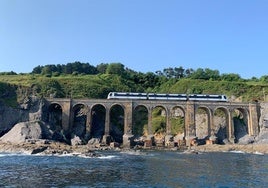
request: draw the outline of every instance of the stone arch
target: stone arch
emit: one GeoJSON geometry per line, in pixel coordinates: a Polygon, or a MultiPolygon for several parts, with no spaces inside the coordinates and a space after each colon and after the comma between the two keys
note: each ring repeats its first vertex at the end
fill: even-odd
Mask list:
{"type": "Polygon", "coordinates": [[[59,131],[58,132],[62,131],[63,127],[62,126],[62,106],[60,104],[56,103],[53,103],[49,105],[48,110],[48,124],[50,125],[50,129],[55,132],[55,131],[59,131]]]}
{"type": "Polygon", "coordinates": [[[213,136],[214,134],[217,138],[218,143],[222,144],[223,143],[228,140],[228,109],[227,109],[224,107],[218,107],[214,110],[213,117],[213,123],[214,127],[212,131],[213,131],[213,136]]]}
{"type": "Polygon", "coordinates": [[[136,139],[142,136],[148,136],[148,112],[149,112],[147,107],[143,105],[139,105],[135,107],[133,113],[133,124],[132,133],[136,139]]]}
{"type": "Polygon", "coordinates": [[[110,119],[110,133],[112,140],[119,143],[123,143],[124,127],[125,119],[125,109],[123,105],[119,104],[113,104],[110,109],[109,113],[110,119]]]}
{"type": "Polygon", "coordinates": [[[248,132],[249,134],[248,127],[248,123],[249,113],[247,109],[241,108],[237,108],[232,111],[233,127],[232,126],[235,142],[235,143],[242,142],[240,143],[245,142],[246,139],[248,139],[248,132]]]}
{"type": "Polygon", "coordinates": [[[166,135],[167,127],[167,119],[168,111],[165,106],[157,105],[159,106],[154,106],[152,109],[152,132],[154,136],[155,142],[156,144],[160,146],[164,144],[164,139],[166,135]]]}
{"type": "Polygon", "coordinates": [[[77,104],[73,106],[72,111],[73,122],[72,123],[72,132],[71,130],[72,136],[70,137],[77,136],[81,139],[85,138],[86,132],[87,115],[88,111],[88,107],[84,104],[77,104]]]}
{"type": "Polygon", "coordinates": [[[49,111],[48,115],[48,119],[49,129],[51,130],[52,134],[52,140],[54,140],[62,142],[66,142],[64,128],[62,123],[63,119],[63,109],[61,105],[57,103],[53,103],[49,105],[48,110],[49,111]]]}
{"type": "Polygon", "coordinates": [[[106,110],[105,106],[101,104],[95,104],[91,109],[91,121],[90,134],[90,138],[94,140],[90,140],[95,142],[96,140],[99,142],[101,141],[103,136],[105,132],[105,126],[106,110]]]}
{"type": "Polygon", "coordinates": [[[211,118],[212,116],[211,111],[208,107],[204,106],[200,106],[196,109],[195,116],[196,134],[196,136],[201,143],[209,138],[211,134],[211,118]]]}
{"type": "Polygon", "coordinates": [[[174,106],[171,110],[170,116],[171,124],[171,135],[178,137],[178,139],[183,140],[186,134],[185,131],[185,111],[183,107],[179,106],[174,106]]]}

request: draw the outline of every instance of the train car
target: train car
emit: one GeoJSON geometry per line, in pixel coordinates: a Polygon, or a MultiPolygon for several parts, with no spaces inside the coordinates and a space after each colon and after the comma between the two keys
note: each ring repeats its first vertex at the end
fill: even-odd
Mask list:
{"type": "Polygon", "coordinates": [[[110,92],[108,95],[107,99],[129,99],[148,100],[164,100],[183,101],[187,101],[185,100],[194,101],[202,101],[227,102],[227,97],[224,95],[214,95],[194,94],[188,94],[190,95],[184,94],[178,94],[150,93],[144,93],[126,92],[110,92]]]}
{"type": "Polygon", "coordinates": [[[187,95],[185,94],[162,94],[148,93],[148,99],[153,100],[181,100],[186,101],[187,99],[187,95]]]}
{"type": "Polygon", "coordinates": [[[146,100],[147,98],[147,93],[141,93],[125,92],[110,92],[108,95],[107,99],[141,99],[146,100]]]}
{"type": "Polygon", "coordinates": [[[224,95],[212,95],[196,94],[192,94],[188,95],[188,100],[193,101],[213,101],[218,102],[216,101],[222,102],[226,102],[228,101],[226,96],[224,95]]]}

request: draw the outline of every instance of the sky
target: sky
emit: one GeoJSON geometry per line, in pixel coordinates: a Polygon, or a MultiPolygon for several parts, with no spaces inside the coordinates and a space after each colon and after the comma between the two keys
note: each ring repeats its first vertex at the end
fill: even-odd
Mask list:
{"type": "Polygon", "coordinates": [[[0,0],[0,72],[13,71],[19,73],[30,73],[37,65],[62,64],[78,61],[96,66],[101,63],[109,63],[118,62],[133,70],[143,72],[154,72],[168,67],[199,68],[209,68],[213,70],[219,70],[221,74],[226,73],[237,73],[243,78],[261,77],[268,74],[268,0],[262,0],[126,0],[0,0]]]}

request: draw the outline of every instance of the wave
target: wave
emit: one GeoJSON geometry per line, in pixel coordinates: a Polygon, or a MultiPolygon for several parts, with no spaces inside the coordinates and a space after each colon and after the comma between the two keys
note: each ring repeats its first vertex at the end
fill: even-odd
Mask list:
{"type": "Polygon", "coordinates": [[[257,151],[252,154],[259,155],[263,155],[265,154],[257,151]]]}
{"type": "Polygon", "coordinates": [[[112,159],[117,157],[119,156],[111,155],[107,155],[109,156],[104,156],[96,157],[99,159],[112,159]]]}
{"type": "Polygon", "coordinates": [[[17,156],[23,156],[28,155],[30,154],[22,153],[0,153],[0,157],[4,157],[17,156]]]}
{"type": "Polygon", "coordinates": [[[228,152],[234,153],[238,153],[245,154],[246,152],[238,150],[232,150],[234,151],[230,151],[228,152]]]}

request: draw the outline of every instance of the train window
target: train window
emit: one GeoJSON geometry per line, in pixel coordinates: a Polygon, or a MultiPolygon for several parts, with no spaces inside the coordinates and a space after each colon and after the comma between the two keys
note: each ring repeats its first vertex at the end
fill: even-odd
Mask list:
{"type": "Polygon", "coordinates": [[[211,95],[207,97],[211,98],[220,99],[221,99],[221,96],[219,95],[211,95]]]}
{"type": "Polygon", "coordinates": [[[115,93],[115,96],[123,96],[127,95],[127,93],[115,93]]]}

